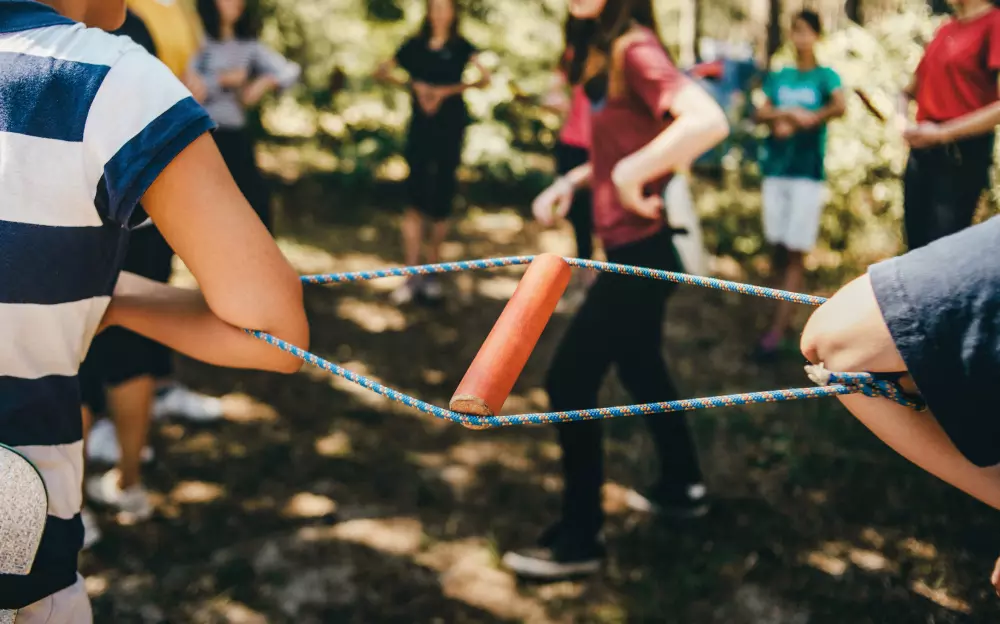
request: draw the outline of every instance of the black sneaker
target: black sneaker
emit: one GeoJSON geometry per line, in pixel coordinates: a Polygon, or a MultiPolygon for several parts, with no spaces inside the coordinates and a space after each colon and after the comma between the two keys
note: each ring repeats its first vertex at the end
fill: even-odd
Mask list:
{"type": "Polygon", "coordinates": [[[710,510],[710,504],[705,486],[701,483],[681,485],[658,485],[643,493],[631,489],[626,495],[626,505],[634,511],[643,512],[670,518],[687,519],[703,518],[710,510]]]}
{"type": "Polygon", "coordinates": [[[524,579],[548,581],[562,580],[599,573],[605,554],[603,546],[595,539],[584,539],[576,537],[556,526],[545,532],[539,542],[539,547],[506,552],[502,560],[504,565],[518,576],[524,579]]]}

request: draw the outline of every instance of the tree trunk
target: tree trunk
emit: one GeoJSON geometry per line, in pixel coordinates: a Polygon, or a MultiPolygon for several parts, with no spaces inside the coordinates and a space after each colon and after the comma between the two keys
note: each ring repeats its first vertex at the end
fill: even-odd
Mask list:
{"type": "Polygon", "coordinates": [[[697,51],[696,47],[697,17],[698,4],[697,0],[690,0],[681,3],[678,27],[680,60],[681,67],[689,67],[696,61],[697,51]]]}
{"type": "Polygon", "coordinates": [[[767,66],[770,67],[771,59],[774,54],[781,46],[782,30],[782,4],[781,0],[769,0],[769,13],[767,35],[767,66]]]}
{"type": "Polygon", "coordinates": [[[695,62],[701,62],[700,44],[703,34],[703,16],[704,12],[702,4],[702,0],[692,0],[694,13],[693,18],[693,42],[695,62]]]}
{"type": "Polygon", "coordinates": [[[928,5],[932,13],[936,15],[950,13],[951,9],[947,0],[928,0],[928,5]]]}
{"type": "Polygon", "coordinates": [[[845,5],[845,13],[847,18],[851,21],[859,25],[863,25],[862,4],[862,0],[846,0],[845,5]]]}

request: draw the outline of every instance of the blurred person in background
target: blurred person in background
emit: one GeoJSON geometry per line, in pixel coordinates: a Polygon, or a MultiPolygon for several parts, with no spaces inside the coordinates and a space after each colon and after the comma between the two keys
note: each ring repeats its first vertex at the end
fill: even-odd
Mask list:
{"type": "MultiPolygon", "coordinates": [[[[457,170],[461,163],[465,133],[471,119],[463,95],[467,89],[486,87],[490,81],[490,73],[478,60],[479,50],[460,33],[460,20],[454,0],[427,0],[425,18],[419,30],[398,49],[393,58],[381,64],[375,75],[380,80],[409,89],[412,95],[412,113],[407,134],[405,157],[410,170],[407,183],[409,199],[401,224],[405,263],[409,265],[419,264],[425,244],[427,263],[439,263],[441,246],[447,234],[457,188],[457,170]],[[470,63],[478,70],[479,78],[475,83],[463,83],[463,74],[470,63]],[[402,68],[410,77],[404,80],[393,75],[396,68],[402,68]],[[425,234],[425,225],[430,225],[429,241],[425,234]]],[[[400,306],[418,297],[437,302],[443,295],[441,284],[435,276],[412,276],[392,294],[392,301],[400,306]]]]}
{"type": "MultiPolygon", "coordinates": [[[[581,85],[570,85],[568,77],[574,56],[570,43],[573,29],[579,27],[579,21],[568,16],[564,29],[564,50],[557,70],[553,75],[549,93],[542,103],[547,107],[558,112],[565,117],[554,151],[556,162],[557,175],[561,176],[588,162],[591,134],[590,103],[581,85]]],[[[591,259],[594,255],[591,195],[589,187],[576,191],[567,217],[573,228],[576,245],[576,254],[578,258],[591,259]]],[[[587,277],[594,277],[594,272],[583,272],[587,277]]]]}
{"type": "MultiPolygon", "coordinates": [[[[804,258],[814,248],[819,234],[821,215],[826,202],[825,161],[828,121],[843,115],[847,106],[840,78],[834,70],[818,63],[814,49],[823,31],[818,13],[804,9],[792,21],[791,40],[795,48],[796,65],[770,72],[765,79],[763,89],[766,99],[756,112],[757,121],[768,124],[771,131],[765,145],[762,192],[764,235],[767,241],[774,249],[772,266],[780,276],[780,288],[795,292],[802,291],[805,275],[804,258]]],[[[778,302],[770,328],[758,342],[756,356],[763,359],[775,356],[784,348],[793,348],[785,340],[794,312],[794,303],[778,302]]]]}
{"type": "Polygon", "coordinates": [[[998,101],[998,77],[1000,70],[1000,11],[987,0],[948,0],[955,13],[939,29],[928,46],[909,84],[900,98],[898,122],[911,148],[904,177],[904,226],[907,245],[912,250],[954,233],[971,225],[984,190],[988,189],[994,153],[995,126],[1000,122],[1000,105],[998,101]],[[910,101],[916,102],[916,124],[909,122],[910,101]]]}
{"type": "MultiPolygon", "coordinates": [[[[112,327],[96,336],[80,369],[84,430],[87,434],[87,454],[90,459],[116,465],[114,469],[87,482],[86,493],[91,502],[115,509],[122,521],[133,522],[147,518],[153,511],[141,479],[141,464],[153,457],[147,445],[150,421],[155,416],[176,415],[203,421],[223,417],[221,403],[218,399],[198,394],[171,380],[173,372],[173,353],[169,348],[121,327],[112,327]],[[110,417],[94,424],[94,416],[105,413],[110,417]]],[[[128,36],[162,61],[176,77],[183,77],[188,61],[200,45],[200,26],[195,15],[177,0],[128,0],[126,20],[116,34],[128,36]]],[[[158,229],[148,219],[131,233],[123,270],[163,283],[168,283],[172,272],[173,251],[158,229]]],[[[101,537],[98,525],[89,511],[84,509],[85,543],[89,547],[101,537]]]]}
{"type": "MultiPolygon", "coordinates": [[[[557,180],[533,202],[533,215],[545,226],[567,215],[578,188],[591,187],[595,231],[610,261],[663,270],[678,270],[679,262],[664,210],[664,190],[672,175],[728,136],[727,117],[714,100],[675,66],[658,34],[652,0],[571,0],[570,14],[587,22],[574,39],[575,58],[570,71],[570,82],[582,85],[592,107],[590,160],[557,180]]],[[[602,272],[591,286],[556,348],[546,379],[546,389],[553,411],[598,408],[598,392],[612,364],[635,403],[671,400],[679,396],[663,355],[664,314],[675,285],[602,272]]],[[[523,578],[553,580],[598,572],[605,556],[602,533],[605,518],[602,506],[603,464],[603,422],[593,420],[556,424],[562,456],[563,490],[561,517],[540,535],[537,546],[506,552],[502,562],[523,578]]],[[[629,507],[666,517],[697,518],[709,513],[709,502],[696,448],[685,414],[644,417],[655,446],[660,468],[657,481],[643,493],[631,489],[626,500],[629,507]]]]}
{"type": "Polygon", "coordinates": [[[196,99],[200,101],[218,125],[213,137],[241,191],[269,230],[274,230],[270,208],[271,198],[269,187],[256,162],[254,139],[247,127],[247,110],[256,107],[267,94],[280,89],[287,89],[297,82],[301,73],[299,65],[284,58],[260,42],[258,38],[258,20],[246,8],[244,0],[198,0],[197,6],[205,37],[203,45],[189,62],[186,75],[196,99]]]}

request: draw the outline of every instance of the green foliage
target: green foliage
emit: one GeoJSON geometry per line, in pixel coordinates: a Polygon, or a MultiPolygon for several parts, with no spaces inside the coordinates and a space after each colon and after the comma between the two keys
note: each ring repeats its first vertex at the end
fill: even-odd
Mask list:
{"type": "MultiPolygon", "coordinates": [[[[833,67],[842,78],[849,105],[845,117],[830,124],[827,163],[829,203],[822,220],[822,239],[829,250],[858,265],[899,249],[902,209],[902,191],[900,179],[906,159],[906,147],[893,122],[897,93],[908,81],[922,54],[922,45],[931,38],[939,20],[925,11],[893,16],[871,24],[865,29],[853,26],[831,33],[821,45],[818,54],[821,63],[833,67]],[[854,89],[862,89],[889,121],[883,124],[867,110],[854,89]]],[[[744,259],[759,252],[763,245],[759,223],[759,201],[741,188],[721,195],[708,210],[708,229],[714,231],[710,239],[719,253],[744,259]]],[[[729,184],[754,190],[758,182],[755,175],[731,180],[729,184]]],[[[793,52],[786,47],[776,54],[774,61],[776,68],[793,61],[793,52]]],[[[764,129],[758,128],[752,132],[761,138],[764,129]]]]}
{"type": "MultiPolygon", "coordinates": [[[[267,43],[303,64],[306,84],[266,113],[263,122],[270,136],[312,145],[315,152],[331,154],[328,171],[347,186],[364,186],[377,179],[398,179],[410,99],[404,92],[378,84],[372,77],[376,66],[391,55],[423,18],[423,0],[261,0],[267,43]],[[331,95],[329,87],[335,67],[344,71],[346,83],[339,94],[331,95]]],[[[877,122],[853,91],[862,88],[886,117],[893,116],[896,93],[907,82],[941,18],[932,16],[925,8],[830,32],[820,46],[820,60],[840,73],[849,99],[846,117],[831,123],[827,164],[831,200],[822,220],[823,240],[836,264],[846,261],[858,266],[899,249],[902,193],[900,179],[907,150],[893,125],[877,122]]],[[[549,155],[557,137],[560,118],[535,106],[513,101],[511,84],[530,95],[540,95],[546,88],[562,46],[562,21],[566,4],[561,0],[475,0],[464,3],[462,33],[485,52],[483,59],[494,75],[491,87],[466,93],[473,120],[466,139],[464,178],[488,189],[504,188],[526,194],[542,188],[551,174],[549,155]]],[[[707,245],[717,253],[746,261],[763,250],[760,220],[759,173],[752,157],[765,130],[736,117],[722,180],[699,187],[700,206],[705,220],[707,245]]],[[[728,14],[730,36],[748,31],[734,21],[737,6],[706,6],[706,34],[718,37],[728,14]]],[[[675,42],[680,3],[658,3],[666,40],[675,42]]],[[[791,50],[778,50],[776,65],[792,61],[791,50]]]]}
{"type": "MultiPolygon", "coordinates": [[[[305,85],[292,95],[295,103],[283,102],[279,113],[265,115],[265,126],[270,134],[317,144],[333,153],[338,176],[351,185],[368,183],[402,150],[410,99],[399,90],[380,85],[372,77],[377,64],[391,57],[402,41],[416,30],[425,8],[422,0],[262,0],[266,42],[303,65],[305,85]],[[328,88],[336,68],[343,70],[346,82],[341,93],[332,97],[328,88]]],[[[474,122],[467,139],[465,162],[475,179],[496,184],[519,184],[526,178],[545,179],[529,155],[551,152],[559,120],[553,115],[512,103],[511,81],[528,92],[541,92],[561,45],[560,1],[550,0],[528,4],[513,0],[469,0],[462,3],[462,33],[485,52],[482,60],[495,73],[491,88],[466,94],[474,122]],[[496,28],[495,24],[510,24],[510,28],[496,28]]]]}
{"type": "Polygon", "coordinates": [[[388,22],[399,20],[404,17],[404,12],[396,0],[365,0],[367,17],[375,21],[388,22]]]}

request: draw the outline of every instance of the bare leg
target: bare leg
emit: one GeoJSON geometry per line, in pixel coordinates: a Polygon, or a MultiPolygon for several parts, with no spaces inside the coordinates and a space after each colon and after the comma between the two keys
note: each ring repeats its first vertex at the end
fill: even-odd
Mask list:
{"type": "Polygon", "coordinates": [[[82,428],[82,435],[85,449],[93,422],[94,419],[93,414],[89,407],[85,406],[81,406],[82,428]]]}
{"type": "MultiPolygon", "coordinates": [[[[865,275],[856,279],[843,288],[810,318],[802,337],[802,350],[807,359],[835,371],[906,372],[906,366],[896,348],[876,302],[869,278],[865,275]]],[[[907,459],[939,478],[991,506],[1000,510],[1000,467],[980,468],[965,459],[930,413],[919,413],[885,399],[851,395],[840,399],[850,412],[884,442],[907,459]]]]}
{"type": "MultiPolygon", "coordinates": [[[[804,255],[801,251],[786,251],[783,280],[781,284],[782,289],[793,292],[800,292],[804,284],[804,255]]],[[[785,335],[790,325],[795,305],[789,302],[781,301],[777,303],[776,313],[768,334],[776,340],[781,340],[785,335]]]]}
{"type": "Polygon", "coordinates": [[[141,453],[147,441],[151,417],[151,410],[155,389],[155,380],[150,376],[142,376],[108,389],[108,409],[114,420],[122,457],[119,462],[120,480],[120,488],[125,489],[141,482],[141,453]]]}
{"type": "Polygon", "coordinates": [[[420,258],[423,235],[423,217],[414,208],[407,208],[404,214],[401,225],[402,237],[404,252],[404,260],[407,265],[414,265],[420,263],[420,258]]]}
{"type": "Polygon", "coordinates": [[[782,245],[776,245],[772,253],[772,262],[770,274],[770,278],[776,286],[782,282],[789,262],[789,250],[782,245]]]}
{"type": "Polygon", "coordinates": [[[434,263],[440,262],[440,249],[448,233],[450,224],[448,220],[439,220],[432,223],[430,245],[427,254],[427,262],[434,263]]]}

